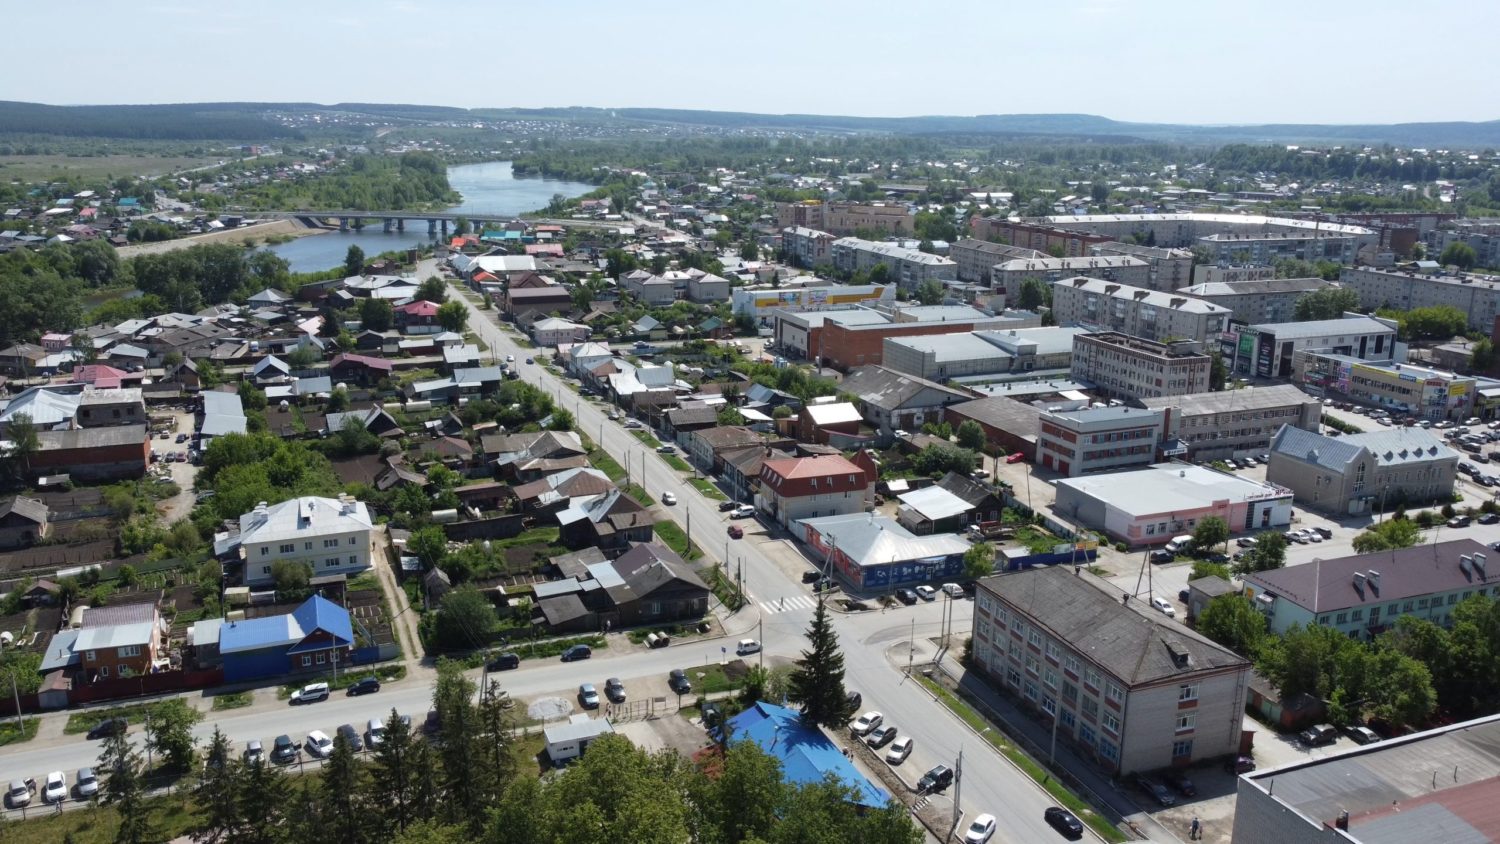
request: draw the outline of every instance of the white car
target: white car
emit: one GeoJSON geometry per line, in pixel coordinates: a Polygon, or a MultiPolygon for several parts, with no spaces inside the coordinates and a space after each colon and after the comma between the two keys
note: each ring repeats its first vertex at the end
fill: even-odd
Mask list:
{"type": "Polygon", "coordinates": [[[309,733],[304,744],[304,749],[312,756],[316,758],[326,758],[331,755],[333,748],[333,740],[325,733],[315,729],[309,733]]]}
{"type": "Polygon", "coordinates": [[[508,354],[506,358],[506,363],[515,363],[515,358],[513,354],[508,354]]]}
{"type": "Polygon", "coordinates": [[[303,704],[327,699],[329,695],[329,685],[323,682],[307,685],[291,695],[291,704],[303,704]]]}
{"type": "Polygon", "coordinates": [[[996,825],[996,817],[990,814],[982,814],[977,816],[966,831],[964,839],[965,844],[985,844],[990,841],[995,831],[996,825]]]}
{"type": "Polygon", "coordinates": [[[62,771],[55,771],[48,774],[42,792],[42,800],[47,803],[56,803],[66,799],[68,792],[66,777],[62,771]]]}
{"type": "Polygon", "coordinates": [[[935,600],[936,594],[936,590],[926,584],[915,587],[914,591],[925,601],[931,601],[935,600]]]}
{"type": "Polygon", "coordinates": [[[761,644],[758,640],[751,638],[739,640],[736,650],[737,655],[748,655],[760,652],[762,648],[761,644]]]}
{"type": "Polygon", "coordinates": [[[914,742],[910,736],[905,736],[897,739],[892,743],[885,756],[887,763],[893,765],[900,764],[909,756],[913,748],[914,742]]]}
{"type": "Polygon", "coordinates": [[[367,747],[372,750],[376,749],[383,744],[386,726],[384,721],[374,718],[368,720],[365,739],[367,747]]]}
{"type": "Polygon", "coordinates": [[[7,804],[12,808],[20,808],[30,804],[32,797],[31,788],[23,781],[18,780],[10,782],[6,794],[7,804]]]}
{"type": "Polygon", "coordinates": [[[731,512],[731,518],[744,518],[754,516],[756,511],[753,506],[747,504],[740,505],[731,512]]]}
{"type": "Polygon", "coordinates": [[[1152,607],[1165,615],[1169,617],[1175,617],[1175,610],[1169,601],[1160,597],[1152,597],[1150,601],[1152,607]]]}
{"type": "Polygon", "coordinates": [[[853,735],[864,736],[883,723],[883,714],[877,711],[868,711],[861,715],[851,723],[850,728],[853,735]]]}
{"type": "Polygon", "coordinates": [[[664,492],[662,496],[662,502],[667,505],[674,505],[677,503],[677,499],[674,493],[670,492],[664,492]]]}

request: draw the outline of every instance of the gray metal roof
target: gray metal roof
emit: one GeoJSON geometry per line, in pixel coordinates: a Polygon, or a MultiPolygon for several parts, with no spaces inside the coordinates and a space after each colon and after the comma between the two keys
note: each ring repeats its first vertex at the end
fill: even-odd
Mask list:
{"type": "Polygon", "coordinates": [[[1274,334],[1280,340],[1289,340],[1380,333],[1396,333],[1395,328],[1373,317],[1361,316],[1350,318],[1296,322],[1257,324],[1249,327],[1250,331],[1274,334]]]}
{"type": "Polygon", "coordinates": [[[883,342],[893,345],[905,346],[920,353],[932,354],[935,362],[978,359],[1001,361],[1013,357],[994,345],[971,333],[945,334],[888,338],[883,342]]]}
{"type": "Polygon", "coordinates": [[[1247,575],[1246,582],[1318,614],[1367,605],[1379,606],[1385,603],[1466,588],[1479,589],[1500,585],[1500,554],[1491,553],[1485,545],[1471,538],[1419,545],[1404,549],[1352,555],[1330,559],[1316,559],[1311,562],[1247,575]],[[1355,589],[1354,574],[1378,571],[1378,586],[1355,589]],[[1461,564],[1460,557],[1477,555],[1482,565],[1461,564]],[[1496,572],[1491,580],[1485,555],[1495,557],[1496,572]]]}
{"type": "Polygon", "coordinates": [[[1317,401],[1295,386],[1283,384],[1222,391],[1140,399],[1141,403],[1148,408],[1176,407],[1180,416],[1187,416],[1256,410],[1302,404],[1313,403],[1317,401]]]}
{"type": "Polygon", "coordinates": [[[1443,444],[1440,439],[1425,429],[1401,427],[1333,438],[1285,425],[1272,439],[1270,452],[1341,472],[1364,449],[1368,450],[1380,466],[1415,464],[1437,460],[1458,460],[1459,454],[1443,444]]]}

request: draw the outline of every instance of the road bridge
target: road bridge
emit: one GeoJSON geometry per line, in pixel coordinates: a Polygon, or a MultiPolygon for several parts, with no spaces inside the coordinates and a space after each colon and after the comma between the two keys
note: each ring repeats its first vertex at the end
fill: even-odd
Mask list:
{"type": "MultiPolygon", "coordinates": [[[[501,213],[400,210],[359,210],[344,209],[311,211],[292,210],[244,211],[239,213],[261,219],[296,219],[311,227],[320,227],[336,219],[341,231],[363,227],[366,221],[380,221],[386,232],[404,231],[407,221],[427,222],[429,235],[448,236],[450,225],[461,219],[467,220],[474,231],[482,231],[486,225],[518,219],[517,214],[501,213]]],[[[565,219],[528,219],[528,223],[592,229],[615,229],[628,224],[624,221],[612,221],[565,219]]]]}

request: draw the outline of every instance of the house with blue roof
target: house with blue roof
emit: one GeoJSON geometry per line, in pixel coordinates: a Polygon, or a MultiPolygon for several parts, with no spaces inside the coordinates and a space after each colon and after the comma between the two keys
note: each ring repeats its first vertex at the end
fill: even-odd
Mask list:
{"type": "Polygon", "coordinates": [[[314,595],[290,613],[243,620],[225,621],[219,628],[219,649],[223,663],[225,683],[230,683],[274,677],[301,672],[325,670],[337,663],[352,665],[353,629],[350,615],[346,609],[318,595],[314,595]]]}
{"type": "Polygon", "coordinates": [[[819,783],[830,775],[853,790],[855,804],[862,807],[882,808],[893,799],[888,793],[865,778],[836,744],[821,730],[804,724],[798,710],[761,701],[728,720],[730,742],[745,740],[751,741],[780,762],[784,781],[795,786],[819,783]]]}

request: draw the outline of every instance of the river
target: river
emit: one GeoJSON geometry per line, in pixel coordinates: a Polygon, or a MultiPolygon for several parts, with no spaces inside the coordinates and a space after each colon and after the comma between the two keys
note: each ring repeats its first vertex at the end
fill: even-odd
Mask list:
{"type": "MultiPolygon", "coordinates": [[[[463,196],[462,202],[445,210],[497,218],[511,217],[546,207],[555,193],[572,198],[596,189],[593,185],[560,180],[514,177],[510,161],[498,161],[449,167],[447,175],[451,186],[463,196]]],[[[268,248],[288,261],[292,272],[322,271],[341,265],[350,245],[358,245],[367,256],[430,242],[425,220],[412,220],[407,223],[405,232],[385,233],[378,223],[367,227],[362,231],[341,232],[336,230],[323,234],[305,236],[268,248]]]]}

